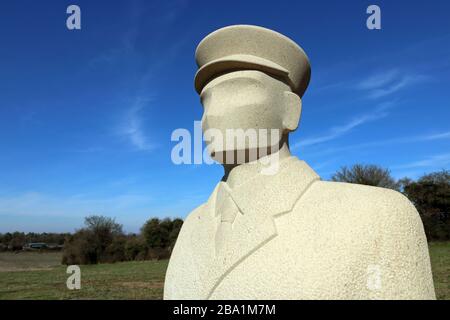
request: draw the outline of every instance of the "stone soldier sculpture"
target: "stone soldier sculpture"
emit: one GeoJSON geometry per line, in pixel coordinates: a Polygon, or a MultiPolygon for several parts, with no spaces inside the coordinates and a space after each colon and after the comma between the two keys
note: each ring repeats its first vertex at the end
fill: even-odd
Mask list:
{"type": "Polygon", "coordinates": [[[267,144],[257,144],[259,160],[230,163],[226,161],[228,153],[238,151],[224,147],[210,150],[213,157],[222,159],[226,175],[217,185],[208,201],[189,214],[185,221],[172,253],[166,276],[164,294],[164,299],[435,299],[428,249],[422,223],[416,209],[402,194],[388,189],[352,184],[324,181],[304,162],[289,153],[288,134],[297,128],[301,112],[301,99],[310,80],[310,65],[304,51],[290,39],[269,29],[246,25],[236,25],[217,30],[202,40],[196,51],[196,59],[199,69],[195,78],[195,87],[204,105],[203,130],[213,128],[221,132],[230,129],[266,128],[279,130],[280,134],[274,151],[265,154],[258,151],[267,150],[267,144]],[[264,174],[266,167],[260,160],[276,158],[278,167],[274,174],[264,174]]]}

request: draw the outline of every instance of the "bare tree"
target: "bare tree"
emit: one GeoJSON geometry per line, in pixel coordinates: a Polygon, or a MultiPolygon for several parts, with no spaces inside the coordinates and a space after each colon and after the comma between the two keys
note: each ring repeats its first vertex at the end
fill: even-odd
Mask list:
{"type": "Polygon", "coordinates": [[[345,166],[343,167],[331,177],[331,181],[343,182],[367,185],[374,186],[399,190],[400,186],[398,182],[391,176],[389,169],[383,168],[379,166],[375,165],[368,165],[356,164],[348,168],[345,166]]]}

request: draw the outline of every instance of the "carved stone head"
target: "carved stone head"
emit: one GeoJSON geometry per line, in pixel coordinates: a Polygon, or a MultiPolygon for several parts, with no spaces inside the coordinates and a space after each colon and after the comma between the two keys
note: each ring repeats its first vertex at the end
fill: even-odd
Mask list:
{"type": "Polygon", "coordinates": [[[200,96],[204,110],[202,125],[210,152],[214,158],[220,162],[224,161],[224,153],[244,151],[248,152],[252,150],[259,152],[278,145],[281,140],[298,127],[301,111],[301,98],[307,87],[310,77],[310,66],[307,56],[299,46],[288,38],[274,31],[260,27],[245,25],[237,25],[223,28],[211,33],[201,41],[196,50],[196,59],[199,69],[195,78],[195,87],[200,96]]]}

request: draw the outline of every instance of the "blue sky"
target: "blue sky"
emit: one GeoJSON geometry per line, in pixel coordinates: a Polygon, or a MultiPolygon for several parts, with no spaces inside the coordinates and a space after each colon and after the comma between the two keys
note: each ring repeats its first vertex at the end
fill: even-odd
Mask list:
{"type": "Polygon", "coordinates": [[[192,84],[195,72],[194,51],[199,41],[212,30],[231,24],[255,24],[274,29],[289,36],[302,46],[311,60],[312,80],[303,100],[303,112],[299,129],[291,137],[292,153],[307,161],[325,180],[341,166],[356,163],[374,163],[390,168],[395,177],[417,177],[424,173],[450,167],[450,2],[375,1],[246,1],[62,1],[15,1],[2,2],[0,15],[0,231],[71,231],[82,226],[84,215],[99,214],[115,217],[129,231],[136,231],[150,217],[184,217],[194,208],[205,201],[222,175],[222,168],[217,165],[174,165],[169,157],[175,144],[170,138],[172,131],[178,128],[193,130],[193,121],[201,119],[202,108],[192,84]],[[66,28],[66,7],[71,4],[80,5],[82,30],[70,31],[66,28]],[[366,28],[366,9],[372,3],[381,7],[382,29],[371,31],[366,28]]]}

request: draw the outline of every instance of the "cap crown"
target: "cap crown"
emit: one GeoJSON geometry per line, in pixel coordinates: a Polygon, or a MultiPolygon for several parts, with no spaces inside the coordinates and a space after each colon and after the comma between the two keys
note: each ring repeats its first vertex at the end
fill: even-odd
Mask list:
{"type": "Polygon", "coordinates": [[[216,30],[204,38],[197,47],[195,57],[199,69],[195,77],[195,88],[199,94],[205,85],[211,80],[221,74],[239,70],[257,70],[265,72],[287,83],[295,93],[302,97],[307,87],[310,79],[310,67],[309,60],[302,48],[289,38],[275,31],[261,27],[248,25],[234,25],[216,30]]]}

